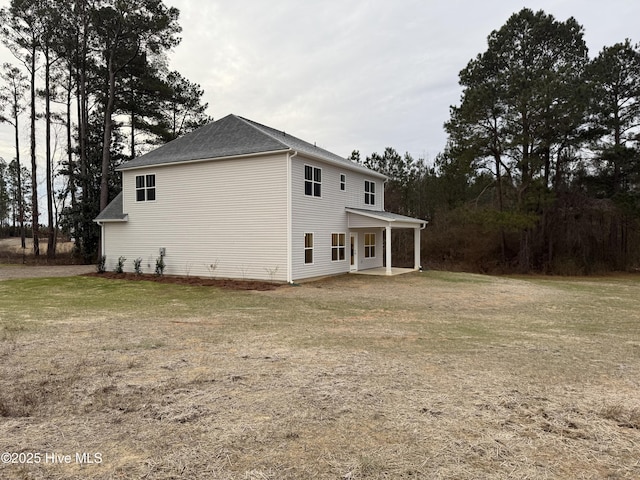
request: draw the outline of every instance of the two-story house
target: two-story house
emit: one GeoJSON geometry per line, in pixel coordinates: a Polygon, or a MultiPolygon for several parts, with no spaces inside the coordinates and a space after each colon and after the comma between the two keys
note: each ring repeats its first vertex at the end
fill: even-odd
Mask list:
{"type": "Polygon", "coordinates": [[[107,258],[106,268],[113,269],[119,257],[126,257],[125,271],[133,271],[133,260],[140,258],[143,272],[154,273],[157,257],[163,256],[167,274],[272,280],[287,282],[386,266],[391,274],[391,228],[414,229],[415,269],[420,267],[420,232],[426,221],[385,212],[383,206],[385,176],[283,132],[234,115],[229,115],[124,164],[118,168],[122,175],[122,191],[95,220],[102,227],[102,252],[107,258]]]}

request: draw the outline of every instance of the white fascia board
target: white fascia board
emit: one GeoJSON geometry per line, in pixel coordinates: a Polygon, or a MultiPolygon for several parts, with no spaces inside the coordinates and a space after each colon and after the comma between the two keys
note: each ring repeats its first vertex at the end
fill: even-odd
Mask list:
{"type": "Polygon", "coordinates": [[[186,160],[180,160],[169,162],[157,163],[146,165],[130,167],[123,165],[116,168],[116,171],[131,171],[143,169],[156,168],[167,166],[181,165],[188,164],[199,163],[223,160],[236,159],[250,158],[258,156],[264,156],[276,154],[280,154],[292,152],[292,150],[288,150],[278,150],[237,155],[218,157],[209,157],[200,159],[186,160]]]}
{"type": "Polygon", "coordinates": [[[98,223],[96,224],[100,225],[104,223],[123,223],[128,222],[128,213],[124,218],[120,219],[93,219],[93,222],[98,223]]]}
{"type": "Polygon", "coordinates": [[[349,170],[357,172],[382,179],[386,182],[389,178],[385,175],[358,164],[348,161],[346,158],[344,162],[329,159],[319,156],[315,156],[305,151],[298,150],[298,153],[300,156],[339,167],[343,169],[349,170]]]}
{"type": "MultiPolygon", "coordinates": [[[[377,211],[373,210],[367,211],[352,209],[346,206],[345,210],[349,213],[360,215],[371,218],[391,223],[406,224],[411,225],[406,228],[414,228],[414,225],[422,225],[428,223],[427,221],[404,216],[398,216],[398,218],[395,218],[383,215],[376,215],[377,211]]],[[[399,226],[397,228],[405,228],[399,226]]],[[[389,212],[381,212],[384,213],[391,213],[389,212]]]]}

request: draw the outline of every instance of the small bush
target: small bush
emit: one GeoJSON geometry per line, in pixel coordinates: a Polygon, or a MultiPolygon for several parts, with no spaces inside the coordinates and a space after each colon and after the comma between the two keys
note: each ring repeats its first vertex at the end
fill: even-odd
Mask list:
{"type": "Polygon", "coordinates": [[[155,271],[156,275],[162,276],[164,272],[166,265],[164,261],[163,256],[161,256],[156,259],[156,264],[155,271]]]}
{"type": "Polygon", "coordinates": [[[218,267],[219,263],[219,259],[217,258],[216,258],[214,263],[207,265],[206,266],[209,271],[212,278],[215,278],[215,272],[218,267]]]}
{"type": "Polygon", "coordinates": [[[102,274],[106,272],[106,255],[102,255],[98,260],[97,267],[97,272],[102,274]]]}
{"type": "Polygon", "coordinates": [[[118,261],[115,269],[114,272],[120,274],[124,272],[124,264],[126,260],[126,258],[122,256],[121,255],[118,259],[118,261]]]}
{"type": "Polygon", "coordinates": [[[143,258],[138,257],[133,261],[134,269],[134,270],[137,275],[141,275],[142,273],[141,265],[142,259],[143,258]]]}

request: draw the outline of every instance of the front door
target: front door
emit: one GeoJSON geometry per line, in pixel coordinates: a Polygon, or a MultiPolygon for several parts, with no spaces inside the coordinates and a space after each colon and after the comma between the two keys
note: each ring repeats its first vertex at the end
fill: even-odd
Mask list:
{"type": "Polygon", "coordinates": [[[358,260],[357,249],[357,233],[350,233],[350,271],[357,271],[358,260]]]}

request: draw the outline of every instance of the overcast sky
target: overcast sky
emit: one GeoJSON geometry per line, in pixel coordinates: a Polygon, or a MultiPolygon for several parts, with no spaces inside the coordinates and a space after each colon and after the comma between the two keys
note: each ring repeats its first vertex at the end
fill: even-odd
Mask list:
{"type": "MultiPolygon", "coordinates": [[[[500,28],[512,14],[525,6],[534,10],[541,9],[562,21],[573,15],[585,29],[585,38],[592,57],[605,46],[630,38],[634,43],[640,41],[640,2],[629,0],[557,0],[524,2],[509,0],[397,0],[165,0],[165,4],[179,7],[183,41],[170,56],[171,67],[203,87],[210,114],[216,119],[234,113],[287,132],[346,157],[356,148],[364,157],[390,146],[401,152],[432,160],[444,147],[446,139],[442,125],[448,118],[449,106],[459,102],[458,72],[476,55],[486,50],[486,39],[492,30],[500,28]]],[[[0,155],[8,160],[13,158],[12,129],[0,124],[0,155]]],[[[0,61],[14,61],[9,52],[0,45],[0,61]]],[[[27,130],[21,134],[26,159],[28,153],[27,130]]],[[[7,6],[10,0],[0,0],[0,6],[7,6]]]]}

